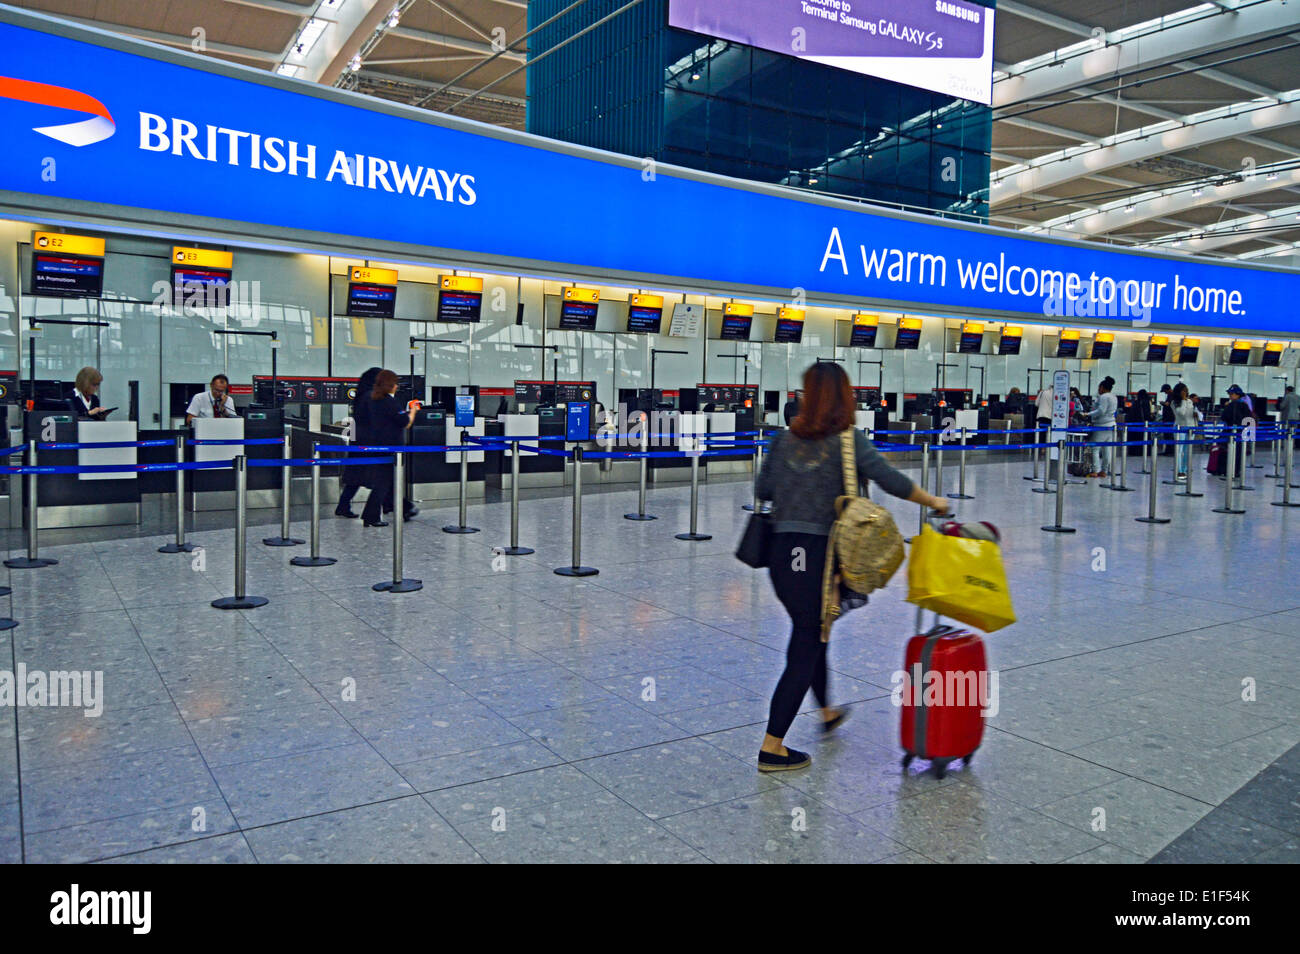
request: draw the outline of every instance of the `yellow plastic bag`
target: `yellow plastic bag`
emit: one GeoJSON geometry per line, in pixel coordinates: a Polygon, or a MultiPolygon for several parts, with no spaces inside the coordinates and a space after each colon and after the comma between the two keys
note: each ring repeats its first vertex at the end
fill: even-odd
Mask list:
{"type": "Polygon", "coordinates": [[[908,567],[908,601],[952,619],[991,633],[1016,621],[998,544],[992,541],[950,536],[936,532],[927,523],[912,541],[908,567]]]}

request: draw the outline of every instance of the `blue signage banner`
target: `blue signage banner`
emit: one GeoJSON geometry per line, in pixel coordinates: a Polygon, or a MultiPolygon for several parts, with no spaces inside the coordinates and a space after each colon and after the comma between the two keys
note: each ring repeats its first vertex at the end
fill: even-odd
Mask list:
{"type": "MultiPolygon", "coordinates": [[[[1026,237],[1015,232],[892,213],[588,151],[409,110],[391,111],[363,99],[305,84],[279,85],[270,75],[106,37],[93,42],[53,33],[46,20],[0,6],[0,43],[8,55],[0,74],[0,116],[7,144],[0,156],[0,201],[34,215],[50,197],[436,249],[565,269],[719,288],[762,290],[772,297],[893,305],[913,311],[974,311],[1017,318],[1122,322],[1229,332],[1294,333],[1300,275],[1283,270],[1225,265],[1026,237]],[[557,215],[557,203],[578,198],[584,203],[582,216],[557,215]]],[[[60,32],[93,37],[78,28],[59,26],[60,32]]]]}

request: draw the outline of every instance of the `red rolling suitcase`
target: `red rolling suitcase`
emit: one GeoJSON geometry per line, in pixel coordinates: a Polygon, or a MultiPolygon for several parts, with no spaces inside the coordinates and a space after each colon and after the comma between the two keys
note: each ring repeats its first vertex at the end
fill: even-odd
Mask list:
{"type": "Polygon", "coordinates": [[[905,657],[905,679],[902,694],[901,745],[905,752],[902,762],[904,769],[916,758],[928,759],[936,777],[942,778],[951,762],[960,759],[968,766],[982,739],[983,729],[982,709],[987,701],[988,674],[984,642],[978,634],[940,624],[936,616],[935,627],[908,640],[905,657]]]}

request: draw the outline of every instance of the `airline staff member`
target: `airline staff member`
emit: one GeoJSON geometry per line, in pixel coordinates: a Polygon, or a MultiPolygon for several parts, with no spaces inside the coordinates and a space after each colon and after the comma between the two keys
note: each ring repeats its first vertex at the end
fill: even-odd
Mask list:
{"type": "Polygon", "coordinates": [[[219,373],[212,378],[208,390],[194,396],[186,410],[186,425],[190,424],[197,418],[234,418],[238,416],[229,395],[229,382],[226,375],[219,373]]]}
{"type": "Polygon", "coordinates": [[[105,413],[98,396],[98,391],[103,379],[101,374],[97,369],[88,366],[82,368],[76,376],[73,396],[68,399],[69,410],[75,420],[102,420],[105,413]]]}
{"type": "MultiPolygon", "coordinates": [[[[418,407],[404,408],[395,395],[399,384],[398,375],[385,368],[376,376],[367,411],[371,438],[379,446],[394,446],[405,442],[405,433],[413,424],[418,407]]],[[[362,513],[363,525],[367,527],[384,527],[389,525],[381,519],[381,504],[384,511],[392,510],[395,501],[394,466],[385,464],[371,467],[368,481],[371,491],[362,513]]],[[[417,511],[412,506],[403,517],[409,520],[417,511]]]]}

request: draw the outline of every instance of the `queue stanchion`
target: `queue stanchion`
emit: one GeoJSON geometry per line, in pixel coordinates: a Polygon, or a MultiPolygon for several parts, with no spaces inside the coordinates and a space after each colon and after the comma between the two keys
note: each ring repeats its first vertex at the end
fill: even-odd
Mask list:
{"type": "MultiPolygon", "coordinates": [[[[196,546],[185,541],[185,519],[184,496],[185,481],[183,468],[178,467],[176,474],[176,526],[175,541],[158,548],[159,553],[173,553],[192,552],[196,546]]],[[[185,438],[182,434],[176,438],[176,464],[181,465],[185,464],[185,438]]]]}
{"type": "Polygon", "coordinates": [[[1235,487],[1236,441],[1233,427],[1228,427],[1223,429],[1222,433],[1226,435],[1225,448],[1226,457],[1225,466],[1225,497],[1223,506],[1219,508],[1213,508],[1212,512],[1226,514],[1244,514],[1246,510],[1235,507],[1234,491],[1235,487]]]}
{"type": "Polygon", "coordinates": [[[1011,425],[1012,423],[1009,419],[1005,421],[1004,446],[1010,446],[1011,440],[1011,425]]]}
{"type": "Polygon", "coordinates": [[[1062,439],[1057,442],[1058,458],[1057,474],[1055,522],[1053,525],[1042,526],[1043,531],[1058,533],[1076,533],[1076,528],[1063,525],[1063,514],[1065,491],[1065,446],[1066,442],[1062,439]]]}
{"type": "MultiPolygon", "coordinates": [[[[37,473],[29,472],[26,476],[25,486],[27,518],[27,556],[4,560],[4,566],[13,569],[39,568],[57,564],[59,560],[39,557],[38,540],[38,519],[39,507],[38,502],[37,473]]],[[[37,465],[37,440],[29,440],[27,452],[28,466],[34,470],[37,465]]]]}
{"type": "MultiPolygon", "coordinates": [[[[927,443],[922,445],[921,456],[921,469],[919,486],[924,490],[928,482],[929,464],[929,444],[927,443]]],[[[920,513],[918,532],[919,534],[924,528],[926,520],[926,508],[922,507],[920,513]]]]}
{"type": "Polygon", "coordinates": [[[936,496],[944,497],[943,484],[943,451],[945,434],[941,433],[936,436],[937,444],[935,448],[935,475],[934,492],[936,496]]]}
{"type": "MultiPolygon", "coordinates": [[[[1047,428],[1042,428],[1034,431],[1034,440],[1030,453],[1033,471],[1031,475],[1026,475],[1022,479],[1035,482],[1039,481],[1039,454],[1046,451],[1047,428]]],[[[1010,429],[1010,421],[1008,421],[1008,440],[1010,429]]]]}
{"type": "Polygon", "coordinates": [[[712,539],[712,535],[698,533],[699,464],[700,456],[703,451],[702,445],[698,443],[698,436],[692,444],[691,461],[690,527],[688,532],[676,534],[675,539],[687,541],[706,541],[712,539]]]}
{"type": "Polygon", "coordinates": [[[291,466],[287,463],[291,458],[291,425],[286,424],[283,442],[283,457],[286,462],[281,469],[281,532],[279,537],[263,538],[264,545],[272,547],[289,547],[303,544],[305,541],[290,536],[291,480],[291,466]]]}
{"type": "Polygon", "coordinates": [[[332,565],[338,561],[334,558],[322,557],[320,553],[320,459],[319,449],[314,447],[312,456],[315,462],[311,469],[310,555],[305,557],[301,556],[295,557],[290,560],[291,565],[305,567],[320,567],[332,565]]]}
{"type": "Polygon", "coordinates": [[[1286,445],[1283,454],[1282,483],[1283,493],[1281,501],[1272,502],[1272,506],[1292,508],[1300,505],[1300,502],[1292,502],[1290,498],[1290,491],[1292,487],[1293,455],[1293,425],[1286,423],[1283,428],[1283,439],[1286,445]]]}
{"type": "Polygon", "coordinates": [[[1185,479],[1182,483],[1184,488],[1174,495],[1191,498],[1203,497],[1204,493],[1193,491],[1193,475],[1195,471],[1195,450],[1197,445],[1193,437],[1192,428],[1186,428],[1187,465],[1185,479]]]}
{"type": "Polygon", "coordinates": [[[761,440],[762,436],[761,430],[755,440],[756,452],[754,463],[753,478],[753,501],[749,504],[742,505],[742,510],[750,512],[758,512],[760,507],[757,490],[758,481],[763,462],[763,446],[761,440]]]}
{"type": "MultiPolygon", "coordinates": [[[[1273,472],[1264,476],[1268,479],[1281,479],[1283,475],[1281,471],[1282,464],[1281,457],[1281,438],[1276,436],[1272,443],[1272,462],[1273,472]]],[[[1286,424],[1282,422],[1281,426],[1284,434],[1287,429],[1286,424]]]]}
{"type": "Polygon", "coordinates": [[[1264,469],[1264,465],[1256,463],[1256,440],[1254,438],[1248,442],[1246,450],[1247,456],[1247,462],[1246,467],[1250,469],[1264,469]]]}
{"type": "MultiPolygon", "coordinates": [[[[646,514],[648,458],[641,456],[639,463],[638,498],[638,509],[636,513],[629,513],[624,515],[625,519],[635,521],[648,521],[658,519],[655,515],[646,514]]],[[[641,449],[644,456],[645,448],[645,441],[643,436],[641,449]]]]}
{"type": "Polygon", "coordinates": [[[598,575],[599,569],[581,564],[581,534],[582,520],[581,516],[582,498],[582,449],[580,445],[575,445],[572,454],[574,470],[572,505],[571,552],[571,565],[555,568],[553,572],[558,575],[570,577],[585,577],[598,575]]]}
{"type": "Polygon", "coordinates": [[[520,473],[520,456],[519,443],[516,441],[512,449],[511,460],[511,505],[510,528],[510,545],[501,551],[507,555],[529,555],[536,551],[532,548],[519,546],[518,531],[519,526],[518,517],[520,473]]]}
{"type": "MultiPolygon", "coordinates": [[[[1042,444],[1043,452],[1043,463],[1042,486],[1031,488],[1032,492],[1042,494],[1052,494],[1057,492],[1057,488],[1051,486],[1050,479],[1051,470],[1050,445],[1046,441],[1042,444]]],[[[1057,462],[1058,470],[1062,470],[1065,466],[1064,454],[1057,462]]],[[[1048,437],[1048,433],[1044,433],[1044,438],[1048,437]]],[[[1035,466],[1035,476],[1037,473],[1037,466],[1035,466]]]]}
{"type": "Polygon", "coordinates": [[[972,495],[966,493],[967,436],[967,428],[963,427],[960,434],[959,463],[959,483],[958,492],[948,495],[954,499],[961,499],[965,500],[974,499],[972,495]]]}
{"type": "Polygon", "coordinates": [[[232,460],[236,481],[236,509],[234,579],[235,596],[220,598],[212,601],[211,605],[216,608],[225,610],[236,609],[249,609],[266,605],[269,601],[266,597],[246,595],[247,496],[247,458],[241,454],[232,460]]]}
{"type": "Polygon", "coordinates": [[[466,448],[467,442],[466,432],[462,431],[461,440],[459,490],[458,525],[449,525],[442,528],[443,532],[453,534],[468,534],[480,532],[478,528],[467,526],[468,457],[466,448]]]}
{"type": "Polygon", "coordinates": [[[372,590],[381,592],[404,593],[421,590],[423,585],[421,580],[403,577],[403,542],[405,503],[405,454],[399,452],[394,455],[394,512],[392,522],[393,532],[392,579],[373,584],[372,590]]]}
{"type": "MultiPolygon", "coordinates": [[[[1150,444],[1144,442],[1142,447],[1143,461],[1142,468],[1136,473],[1147,476],[1150,472],[1149,457],[1150,444]]],[[[1144,423],[1142,427],[1144,434],[1149,434],[1150,429],[1149,424],[1144,423]]]]}
{"type": "MultiPolygon", "coordinates": [[[[1117,492],[1135,492],[1137,488],[1129,488],[1126,483],[1126,463],[1128,455],[1128,446],[1122,446],[1115,449],[1117,453],[1119,462],[1118,475],[1119,484],[1115,484],[1114,468],[1112,466],[1112,483],[1107,488],[1117,492]]],[[[1120,442],[1122,444],[1127,445],[1128,432],[1128,424],[1126,422],[1117,426],[1122,428],[1120,442]]]]}
{"type": "Polygon", "coordinates": [[[1159,468],[1159,453],[1157,441],[1157,434],[1153,433],[1149,438],[1151,465],[1151,471],[1148,477],[1148,512],[1146,516],[1135,518],[1136,522],[1152,524],[1169,524],[1172,519],[1158,517],[1156,513],[1158,489],[1160,483],[1159,468]]]}

